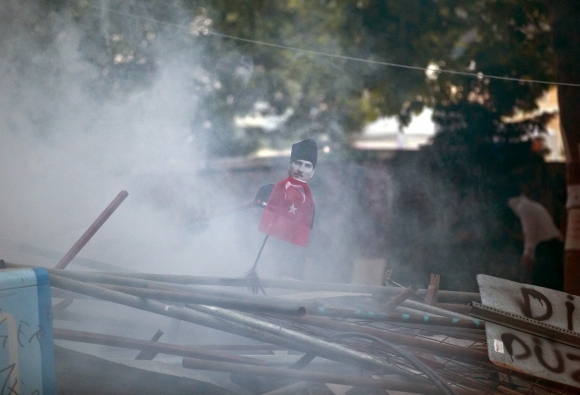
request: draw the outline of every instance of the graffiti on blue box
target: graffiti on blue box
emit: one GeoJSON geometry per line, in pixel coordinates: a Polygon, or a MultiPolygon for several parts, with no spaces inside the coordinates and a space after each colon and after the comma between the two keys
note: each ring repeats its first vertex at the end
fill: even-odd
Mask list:
{"type": "Polygon", "coordinates": [[[0,312],[0,339],[1,343],[0,362],[0,395],[41,395],[40,388],[33,388],[35,383],[27,383],[21,375],[28,358],[20,354],[19,349],[32,348],[38,349],[33,351],[33,355],[40,355],[41,349],[41,343],[40,339],[44,336],[44,330],[39,324],[35,327],[24,321],[17,321],[12,314],[5,312],[0,312]]]}

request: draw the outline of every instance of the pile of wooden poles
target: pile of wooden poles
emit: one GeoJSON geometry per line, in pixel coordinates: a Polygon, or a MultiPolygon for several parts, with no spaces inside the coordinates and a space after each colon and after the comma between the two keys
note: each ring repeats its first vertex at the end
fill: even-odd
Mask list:
{"type": "MultiPolygon", "coordinates": [[[[79,331],[65,328],[54,328],[54,339],[66,340],[136,349],[153,356],[159,353],[184,357],[183,367],[298,380],[303,386],[310,382],[329,383],[414,393],[494,393],[499,384],[490,382],[483,383],[465,377],[466,367],[476,370],[489,363],[485,346],[485,332],[483,323],[464,314],[470,301],[479,299],[479,294],[444,291],[437,292],[440,303],[429,305],[421,302],[428,290],[424,289],[283,280],[261,280],[261,286],[266,289],[341,293],[369,308],[347,306],[343,299],[338,306],[318,300],[294,301],[283,296],[256,295],[248,291],[254,285],[249,279],[131,273],[94,272],[48,269],[54,296],[63,300],[53,306],[55,310],[65,309],[80,295],[96,298],[234,334],[262,342],[264,347],[276,347],[303,353],[311,359],[315,356],[359,367],[368,373],[362,376],[349,376],[308,370],[272,367],[260,359],[191,345],[187,346],[79,331]],[[472,339],[470,347],[454,345],[449,339],[472,339]],[[462,373],[449,375],[450,365],[461,366],[462,373]],[[410,331],[392,330],[402,327],[415,329],[410,331]],[[314,335],[312,330],[306,328],[315,328],[321,335],[314,335]],[[421,336],[426,331],[431,335],[421,336]]],[[[23,266],[6,264],[13,267],[23,266]]]]}
{"type": "MultiPolygon", "coordinates": [[[[237,345],[238,351],[285,349],[304,354],[304,366],[288,368],[273,367],[260,358],[233,352],[237,347],[224,345],[222,349],[208,349],[198,345],[183,345],[104,334],[54,327],[54,339],[96,344],[140,350],[145,359],[153,359],[158,353],[183,357],[182,367],[227,372],[259,377],[282,378],[294,381],[273,394],[292,393],[313,383],[331,383],[363,388],[430,394],[485,394],[504,393],[517,373],[491,366],[487,354],[484,323],[467,315],[469,301],[479,301],[479,294],[438,290],[438,303],[428,304],[423,302],[428,289],[281,280],[260,280],[263,289],[286,290],[276,296],[252,294],[249,290],[255,285],[249,279],[131,273],[95,272],[48,269],[54,299],[62,299],[52,307],[56,311],[66,309],[77,298],[89,297],[123,305],[259,341],[259,345],[237,345]],[[356,376],[316,371],[304,367],[315,357],[354,366],[365,372],[356,376]],[[318,295],[323,292],[345,295],[347,299],[308,299],[296,301],[286,297],[291,291],[312,292],[318,295]],[[490,373],[503,371],[503,380],[490,373]]],[[[23,267],[8,263],[8,267],[23,267]]]]}
{"type": "MultiPolygon", "coordinates": [[[[49,273],[53,299],[61,299],[52,305],[55,312],[65,310],[78,298],[95,298],[252,339],[260,343],[208,347],[158,342],[160,331],[150,341],[108,334],[82,331],[60,327],[53,327],[54,339],[141,350],[136,359],[153,359],[158,354],[182,357],[182,366],[189,369],[229,372],[231,377],[238,376],[286,379],[285,384],[277,385],[267,391],[249,388],[253,393],[273,395],[292,394],[320,383],[346,385],[357,391],[348,391],[347,395],[401,392],[423,394],[470,394],[571,393],[550,383],[545,385],[525,375],[492,365],[488,359],[484,323],[469,316],[469,302],[480,301],[479,294],[438,290],[438,282],[424,289],[396,286],[376,286],[283,280],[248,278],[228,278],[174,275],[64,270],[92,236],[129,194],[122,190],[103,212],[49,273]],[[289,368],[273,367],[263,359],[240,351],[287,350],[304,355],[289,368]],[[357,368],[358,374],[348,374],[310,369],[309,364],[316,357],[357,368]],[[285,296],[296,291],[318,295],[322,292],[342,294],[343,298],[306,298],[299,301],[285,296]],[[251,294],[250,289],[284,290],[276,296],[251,294]]],[[[7,263],[7,267],[23,268],[25,266],[7,263]]]]}

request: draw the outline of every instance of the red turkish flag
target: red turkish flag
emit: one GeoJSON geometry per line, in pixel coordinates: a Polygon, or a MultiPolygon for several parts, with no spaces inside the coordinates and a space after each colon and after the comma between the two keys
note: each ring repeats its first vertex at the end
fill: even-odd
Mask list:
{"type": "Polygon", "coordinates": [[[259,227],[259,231],[288,242],[304,247],[308,246],[308,241],[313,219],[314,209],[314,202],[308,185],[289,176],[275,185],[264,210],[259,227]]]}

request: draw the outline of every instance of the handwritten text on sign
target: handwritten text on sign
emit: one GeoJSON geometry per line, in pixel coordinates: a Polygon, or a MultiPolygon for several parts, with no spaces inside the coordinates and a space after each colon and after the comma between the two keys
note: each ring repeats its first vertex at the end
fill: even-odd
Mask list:
{"type": "Polygon", "coordinates": [[[496,364],[527,373],[535,376],[570,385],[580,388],[580,350],[570,346],[548,340],[529,334],[500,326],[496,324],[486,323],[486,327],[488,346],[490,360],[496,364]]]}
{"type": "Polygon", "coordinates": [[[506,312],[523,316],[529,318],[567,330],[575,331],[580,333],[580,297],[549,289],[510,281],[485,275],[478,275],[477,279],[479,284],[482,304],[502,310],[506,312]]]}
{"type": "MultiPolygon", "coordinates": [[[[495,324],[487,323],[486,327],[489,355],[494,363],[537,376],[575,386],[580,388],[580,349],[554,341],[495,324]]],[[[529,318],[567,330],[577,332],[580,328],[580,308],[580,297],[571,295],[561,292],[483,275],[478,275],[478,281],[483,304],[514,314],[529,318]]]]}

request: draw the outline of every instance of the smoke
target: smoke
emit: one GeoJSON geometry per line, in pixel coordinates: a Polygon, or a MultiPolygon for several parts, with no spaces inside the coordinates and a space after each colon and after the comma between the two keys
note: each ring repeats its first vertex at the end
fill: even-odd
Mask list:
{"type": "MultiPolygon", "coordinates": [[[[247,191],[284,177],[283,165],[279,173],[244,176],[243,181],[205,172],[208,125],[224,125],[224,119],[210,119],[203,111],[208,89],[215,85],[210,71],[202,68],[203,49],[196,40],[184,40],[185,30],[143,38],[142,48],[147,61],[138,67],[140,79],[137,87],[120,85],[121,78],[107,86],[107,77],[124,70],[121,62],[116,69],[99,59],[101,31],[90,24],[91,18],[75,18],[65,9],[47,14],[30,2],[9,1],[0,10],[0,132],[2,136],[0,147],[0,258],[19,263],[54,266],[58,260],[12,247],[25,245],[60,252],[62,257],[122,189],[130,194],[79,254],[79,258],[112,263],[125,270],[205,275],[240,276],[252,266],[263,237],[257,230],[260,213],[254,209],[215,216],[253,198],[247,191]]],[[[420,174],[425,166],[417,165],[395,170],[408,181],[391,184],[383,170],[322,160],[312,184],[317,216],[309,250],[319,280],[350,281],[352,262],[359,258],[384,258],[393,270],[413,278],[420,268],[434,261],[435,249],[442,251],[433,270],[450,267],[455,257],[448,254],[445,246],[459,233],[480,241],[487,238],[479,224],[487,213],[475,198],[459,200],[439,181],[420,174]]],[[[251,77],[252,61],[229,52],[214,67],[230,69],[243,80],[251,77]]],[[[103,27],[110,15],[100,10],[92,10],[103,27]]],[[[126,59],[143,55],[129,52],[123,55],[126,59]]],[[[276,255],[268,245],[264,255],[276,255]]],[[[69,265],[72,269],[83,261],[78,259],[69,265]]],[[[463,250],[458,255],[472,259],[463,250]]]]}
{"type": "MultiPolygon", "coordinates": [[[[83,249],[78,256],[115,264],[124,269],[207,275],[239,275],[244,271],[231,263],[243,261],[250,265],[253,251],[239,235],[247,224],[246,214],[235,214],[207,221],[216,208],[233,206],[248,197],[233,196],[227,185],[199,174],[206,164],[203,135],[197,116],[201,98],[191,92],[192,76],[203,74],[191,49],[167,48],[167,42],[161,37],[152,44],[159,53],[151,81],[141,89],[117,89],[115,94],[102,94],[98,82],[103,70],[87,60],[80,51],[86,31],[65,12],[45,15],[30,2],[21,5],[11,2],[1,9],[4,34],[0,42],[0,186],[0,238],[6,241],[66,252],[122,189],[130,194],[83,249]],[[9,21],[7,15],[16,12],[17,17],[9,21]]],[[[54,265],[57,261],[44,259],[0,245],[3,259],[20,263],[54,265]]]]}

